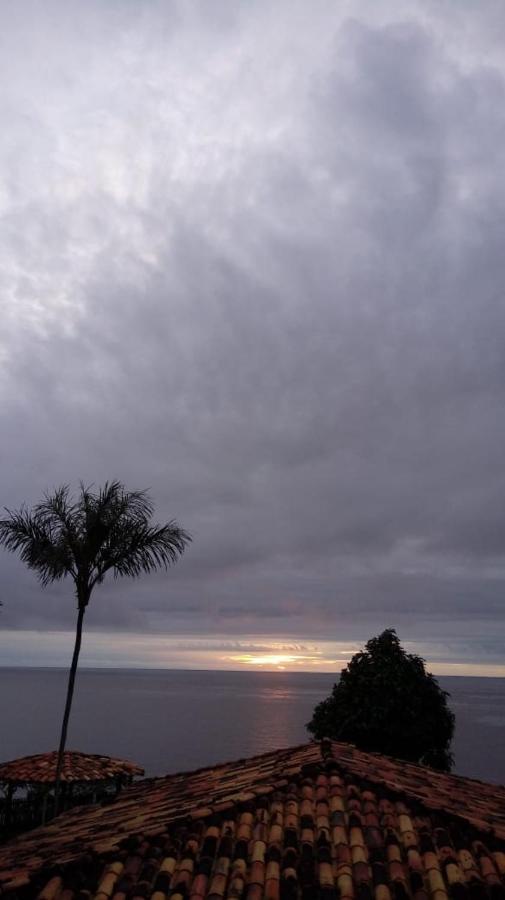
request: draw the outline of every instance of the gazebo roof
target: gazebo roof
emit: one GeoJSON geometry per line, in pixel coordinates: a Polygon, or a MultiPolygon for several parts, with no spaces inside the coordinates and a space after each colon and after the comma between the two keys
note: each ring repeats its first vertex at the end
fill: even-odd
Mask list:
{"type": "MultiPolygon", "coordinates": [[[[121,776],[144,775],[144,770],[137,765],[125,760],[105,756],[65,750],[61,775],[62,782],[71,783],[101,782],[121,776]]],[[[0,764],[0,782],[14,784],[51,784],[55,782],[57,758],[59,754],[55,751],[46,753],[28,756],[0,764]]]]}

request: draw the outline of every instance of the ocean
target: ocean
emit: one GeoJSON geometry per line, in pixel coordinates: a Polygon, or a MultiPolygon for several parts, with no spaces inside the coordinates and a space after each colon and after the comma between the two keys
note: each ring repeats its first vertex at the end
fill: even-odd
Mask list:
{"type": "MultiPolygon", "coordinates": [[[[83,669],[78,672],[67,745],[68,749],[126,758],[143,766],[149,776],[193,769],[309,741],[305,726],[315,705],[329,694],[335,679],[331,674],[168,670],[125,670],[83,669]]],[[[57,748],[68,671],[64,669],[0,668],[0,762],[57,748]]],[[[455,773],[498,783],[505,783],[505,678],[441,677],[438,682],[451,694],[449,703],[456,716],[456,732],[454,744],[455,773]]]]}

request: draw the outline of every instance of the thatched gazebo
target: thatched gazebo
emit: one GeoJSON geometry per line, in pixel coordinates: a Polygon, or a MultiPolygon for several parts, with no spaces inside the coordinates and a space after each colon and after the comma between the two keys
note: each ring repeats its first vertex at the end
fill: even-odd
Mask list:
{"type": "MultiPolygon", "coordinates": [[[[51,811],[47,806],[53,798],[58,753],[54,751],[21,758],[0,764],[0,792],[4,795],[3,814],[0,806],[0,830],[7,832],[45,822],[51,811]],[[13,816],[13,798],[17,789],[22,789],[25,795],[22,800],[15,800],[17,815],[13,816]]],[[[61,774],[61,789],[62,809],[81,803],[95,802],[98,797],[119,792],[124,785],[131,783],[134,777],[143,775],[144,771],[140,766],[125,760],[98,755],[65,750],[61,774]]]]}

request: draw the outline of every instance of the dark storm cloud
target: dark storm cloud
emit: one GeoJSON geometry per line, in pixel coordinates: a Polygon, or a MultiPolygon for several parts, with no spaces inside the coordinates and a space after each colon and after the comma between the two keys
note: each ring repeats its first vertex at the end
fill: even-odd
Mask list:
{"type": "MultiPolygon", "coordinates": [[[[486,26],[486,5],[467,11],[473,25],[433,3],[335,6],[324,3],[256,5],[198,4],[88,5],[72,20],[57,3],[44,23],[34,6],[27,20],[6,9],[3,32],[24,45],[24,57],[6,51],[11,87],[1,90],[4,116],[1,261],[3,269],[2,497],[6,506],[33,502],[52,484],[119,477],[133,487],[151,487],[159,518],[176,516],[195,536],[185,560],[166,576],[104,586],[90,609],[89,624],[97,629],[191,633],[260,634],[364,640],[376,629],[396,624],[405,640],[482,638],[481,659],[503,621],[505,490],[503,455],[504,336],[503,257],[505,90],[499,35],[486,26]]],[[[71,627],[75,613],[65,585],[42,592],[14,559],[1,558],[2,623],[6,628],[71,627]]]]}

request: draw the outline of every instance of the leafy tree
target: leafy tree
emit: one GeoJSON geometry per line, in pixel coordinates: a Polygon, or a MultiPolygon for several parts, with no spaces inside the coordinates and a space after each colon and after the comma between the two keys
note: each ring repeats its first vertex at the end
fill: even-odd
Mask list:
{"type": "Polygon", "coordinates": [[[70,576],[73,581],[78,614],[74,649],[69,676],[56,771],[55,808],[57,813],[61,770],[81,644],[84,615],[95,586],[102,583],[108,571],[115,577],[135,577],[175,563],[191,538],[174,520],[162,526],[150,523],[154,509],[151,499],[145,491],[129,492],[118,480],[107,483],[95,493],[81,483],[77,498],[71,497],[68,486],[60,487],[30,510],[23,506],[19,511],[6,510],[8,516],[0,520],[0,543],[8,550],[18,552],[23,562],[36,572],[43,586],[70,576]]]}
{"type": "Polygon", "coordinates": [[[316,706],[312,720],[306,727],[318,740],[327,737],[354,744],[364,751],[375,751],[402,759],[421,763],[443,771],[450,771],[453,761],[450,745],[453,736],[455,719],[447,704],[448,693],[442,690],[433,675],[426,672],[423,658],[404,651],[394,629],[388,629],[368,641],[364,650],[354,655],[347,667],[342,671],[339,682],[334,685],[331,695],[316,706]]]}

